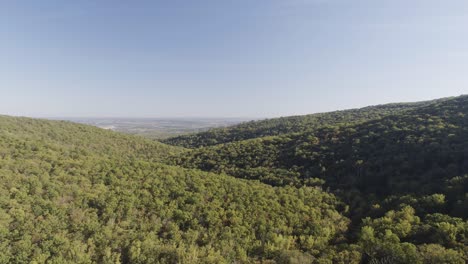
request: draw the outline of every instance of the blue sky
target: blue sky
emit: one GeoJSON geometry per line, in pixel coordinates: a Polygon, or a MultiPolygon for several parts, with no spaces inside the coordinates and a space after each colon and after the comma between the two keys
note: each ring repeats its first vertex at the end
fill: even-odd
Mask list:
{"type": "Polygon", "coordinates": [[[464,0],[365,0],[223,0],[109,1],[13,0],[0,2],[0,114],[33,116],[108,117],[268,117],[319,112],[392,102],[415,101],[468,93],[468,1],[464,0]]]}

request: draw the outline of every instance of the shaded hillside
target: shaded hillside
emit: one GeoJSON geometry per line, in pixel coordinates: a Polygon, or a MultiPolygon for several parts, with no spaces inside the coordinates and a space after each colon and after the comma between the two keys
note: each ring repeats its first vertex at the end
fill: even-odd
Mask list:
{"type": "Polygon", "coordinates": [[[277,118],[258,121],[252,121],[229,127],[212,129],[208,131],[190,135],[183,135],[163,140],[163,142],[168,144],[190,148],[195,148],[220,144],[268,136],[276,136],[286,134],[312,131],[318,128],[326,126],[344,126],[380,118],[430,104],[434,102],[447,100],[447,98],[437,100],[414,103],[400,103],[381,105],[348,110],[314,114],[301,116],[294,116],[277,118]]]}
{"type": "Polygon", "coordinates": [[[458,259],[454,254],[468,251],[468,95],[447,100],[437,101],[378,119],[346,126],[326,126],[305,132],[258,138],[195,149],[175,156],[171,159],[173,163],[184,167],[229,174],[241,178],[256,180],[275,186],[320,186],[335,193],[347,206],[345,212],[353,221],[347,238],[357,242],[363,255],[361,261],[365,263],[464,263],[468,259],[458,259]],[[434,252],[444,252],[442,258],[427,255],[429,251],[434,252]],[[452,236],[448,239],[449,229],[453,231],[452,236]],[[426,255],[421,259],[417,256],[426,255]]]}
{"type": "Polygon", "coordinates": [[[456,176],[468,175],[468,97],[464,96],[426,106],[356,125],[322,128],[312,132],[296,133],[281,136],[261,138],[196,149],[173,158],[175,164],[191,168],[197,168],[208,171],[223,172],[240,178],[255,179],[275,186],[294,185],[325,185],[335,191],[347,193],[357,191],[367,197],[373,196],[382,198],[404,194],[430,195],[434,193],[444,193],[449,203],[444,209],[457,215],[466,217],[468,201],[465,196],[468,182],[456,176]],[[450,184],[454,181],[460,181],[459,191],[454,191],[450,184]]]}

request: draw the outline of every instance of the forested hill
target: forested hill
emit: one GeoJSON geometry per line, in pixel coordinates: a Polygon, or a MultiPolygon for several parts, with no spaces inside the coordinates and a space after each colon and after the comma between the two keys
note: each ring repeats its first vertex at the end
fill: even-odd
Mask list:
{"type": "Polygon", "coordinates": [[[0,116],[0,263],[234,263],[259,263],[263,260],[278,261],[294,259],[305,261],[335,259],[343,263],[351,258],[360,259],[359,251],[352,248],[338,248],[345,240],[349,222],[337,209],[341,203],[332,195],[317,188],[276,188],[263,184],[241,180],[227,176],[183,169],[154,162],[180,149],[142,139],[88,126],[62,122],[0,116]]]}
{"type": "Polygon", "coordinates": [[[401,113],[362,123],[348,126],[325,127],[309,132],[295,133],[272,137],[259,138],[196,149],[173,157],[173,162],[182,166],[216,172],[223,172],[240,178],[255,179],[274,186],[296,185],[327,186],[338,192],[348,193],[355,191],[362,197],[378,197],[383,199],[397,195],[430,195],[436,193],[443,193],[449,198],[446,210],[450,210],[455,215],[467,217],[466,177],[468,170],[468,95],[448,100],[437,102],[401,113]],[[450,185],[458,180],[466,185],[457,192],[450,185]]]}
{"type": "Polygon", "coordinates": [[[313,114],[301,116],[294,116],[277,118],[258,121],[252,121],[225,128],[217,128],[204,132],[188,135],[183,135],[163,140],[164,143],[189,148],[195,148],[232,142],[261,137],[272,136],[301,132],[311,131],[321,127],[328,126],[349,125],[367,121],[398,113],[450,99],[451,98],[445,98],[441,99],[412,103],[397,103],[373,106],[356,109],[313,114]]]}
{"type": "MultiPolygon", "coordinates": [[[[199,148],[172,157],[174,164],[186,167],[227,174],[242,178],[261,181],[274,186],[321,186],[337,195],[348,207],[347,215],[353,220],[352,225],[361,225],[370,217],[380,216],[387,212],[393,212],[381,221],[391,223],[397,209],[406,208],[421,219],[443,218],[452,223],[458,222],[464,227],[454,234],[453,245],[458,244],[463,252],[468,252],[468,221],[468,118],[468,95],[446,100],[438,101],[381,118],[355,124],[323,127],[305,132],[258,138],[199,148]]],[[[425,228],[418,230],[409,227],[408,232],[415,236],[397,235],[396,239],[417,244],[436,242],[434,230],[420,233],[425,228]]],[[[376,247],[386,247],[375,239],[376,247]]],[[[389,263],[401,263],[396,261],[389,263]]]]}
{"type": "Polygon", "coordinates": [[[397,105],[394,112],[387,109],[384,114],[368,113],[372,118],[362,117],[366,110],[354,110],[362,114],[335,120],[330,116],[322,120],[323,124],[273,136],[256,138],[194,149],[185,149],[137,137],[73,123],[0,116],[0,263],[252,263],[357,264],[380,263],[419,264],[448,263],[463,264],[468,261],[468,96],[406,106],[397,105]]]}
{"type": "Polygon", "coordinates": [[[102,129],[91,126],[77,124],[65,121],[53,121],[20,117],[0,116],[0,137],[10,139],[10,144],[15,144],[15,149],[20,152],[37,151],[45,144],[49,147],[54,148],[54,146],[61,149],[71,156],[76,155],[84,155],[90,153],[107,156],[118,157],[128,157],[143,158],[149,160],[158,161],[171,154],[179,153],[183,148],[171,146],[140,137],[131,136],[102,129]]]}

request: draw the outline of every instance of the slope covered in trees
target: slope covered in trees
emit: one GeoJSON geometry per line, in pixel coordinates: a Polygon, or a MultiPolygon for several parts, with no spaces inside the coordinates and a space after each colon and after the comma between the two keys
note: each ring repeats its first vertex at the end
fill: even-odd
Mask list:
{"type": "MultiPolygon", "coordinates": [[[[173,157],[172,161],[176,164],[186,167],[228,174],[241,178],[258,180],[274,186],[322,186],[331,190],[349,206],[347,215],[353,220],[353,225],[357,226],[372,222],[367,221],[361,222],[361,218],[383,216],[384,212],[410,207],[409,211],[414,210],[413,215],[422,219],[434,219],[434,214],[440,214],[435,218],[460,219],[465,227],[468,213],[468,96],[463,96],[446,100],[438,101],[396,114],[365,122],[346,126],[328,126],[305,132],[246,140],[195,149],[173,157]]],[[[458,245],[463,245],[460,250],[467,251],[466,231],[462,231],[462,235],[457,238],[458,245]]],[[[418,235],[412,240],[415,244],[434,242],[427,237],[418,235]]]]}
{"type": "Polygon", "coordinates": [[[139,138],[69,123],[6,117],[0,117],[0,263],[198,263],[231,263],[235,260],[245,262],[292,257],[310,259],[335,252],[333,245],[342,240],[349,221],[335,209],[339,203],[334,196],[315,188],[276,188],[258,183],[252,183],[226,176],[187,170],[153,162],[168,154],[179,150],[139,138]]]}
{"type": "Polygon", "coordinates": [[[209,171],[224,172],[242,178],[257,179],[274,186],[295,185],[316,185],[326,181],[327,185],[336,189],[357,188],[363,192],[381,195],[439,191],[444,182],[450,178],[468,173],[468,97],[460,97],[449,101],[439,102],[402,113],[350,126],[329,126],[309,132],[294,133],[273,137],[266,137],[224,144],[192,150],[173,157],[176,164],[209,171]]]}
{"type": "MultiPolygon", "coordinates": [[[[251,131],[235,136],[237,127],[230,129],[220,138],[227,143],[193,149],[186,149],[140,138],[72,123],[0,116],[0,263],[461,263],[468,261],[468,96],[413,104],[398,104],[312,116],[309,121],[292,121],[291,125],[279,120],[250,123],[251,131]]],[[[206,145],[205,137],[194,135],[192,144],[179,144],[190,147],[206,145]]]]}
{"type": "Polygon", "coordinates": [[[371,120],[413,109],[433,103],[447,100],[448,98],[414,103],[398,103],[365,107],[364,108],[315,114],[300,116],[294,116],[277,118],[258,121],[252,121],[225,128],[216,128],[208,131],[190,135],[183,135],[163,140],[164,143],[189,148],[195,148],[220,144],[244,140],[255,138],[311,131],[321,127],[332,126],[344,126],[354,124],[371,120]]]}
{"type": "Polygon", "coordinates": [[[10,143],[15,145],[9,147],[20,152],[38,151],[41,146],[45,144],[52,150],[58,148],[70,155],[77,154],[96,154],[104,156],[120,157],[124,158],[131,157],[159,161],[168,155],[180,152],[182,148],[167,145],[157,142],[139,137],[130,136],[98,128],[92,126],[82,125],[64,121],[52,121],[18,117],[0,116],[0,137],[3,139],[8,139],[10,143]],[[23,145],[29,147],[29,149],[23,149],[23,145]]]}

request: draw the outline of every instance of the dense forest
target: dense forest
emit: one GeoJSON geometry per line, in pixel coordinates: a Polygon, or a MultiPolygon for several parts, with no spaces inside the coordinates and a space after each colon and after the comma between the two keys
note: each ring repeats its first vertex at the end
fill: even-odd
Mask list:
{"type": "Polygon", "coordinates": [[[274,136],[309,131],[326,126],[336,126],[353,124],[379,118],[387,115],[396,114],[408,110],[438,102],[449,100],[449,98],[413,103],[397,103],[382,105],[365,107],[365,108],[314,114],[302,116],[293,116],[247,122],[225,128],[216,128],[208,131],[195,134],[176,136],[162,141],[165,143],[190,148],[195,148],[209,146],[261,137],[274,136]]]}
{"type": "Polygon", "coordinates": [[[351,110],[250,122],[192,135],[170,138],[161,142],[69,122],[0,116],[0,263],[364,263],[468,263],[468,95],[418,103],[392,104],[351,110]]]}
{"type": "MultiPolygon", "coordinates": [[[[184,146],[193,139],[203,136],[203,142],[228,142],[214,145],[195,148],[173,155],[169,160],[175,165],[231,175],[240,178],[259,181],[273,186],[318,187],[335,194],[346,206],[343,214],[352,220],[347,238],[353,241],[362,237],[361,233],[368,218],[384,217],[388,212],[397,212],[402,209],[409,210],[422,221],[427,221],[438,215],[464,224],[454,245],[458,243],[460,252],[468,252],[467,229],[468,201],[468,96],[458,97],[412,104],[394,104],[347,111],[342,111],[342,116],[336,118],[338,112],[319,114],[320,118],[329,114],[335,122],[318,123],[301,129],[296,124],[309,121],[299,121],[301,117],[252,122],[223,130],[216,129],[199,135],[178,137],[171,143],[184,146]],[[232,140],[231,131],[238,131],[246,140],[232,140]],[[292,133],[282,133],[282,126],[295,127],[292,133]],[[258,131],[267,131],[267,136],[255,137],[258,131]],[[256,123],[260,124],[257,130],[253,129],[256,123]],[[262,130],[269,125],[272,129],[262,130]],[[279,120],[287,120],[284,124],[279,120]],[[214,139],[210,140],[210,133],[214,139]]],[[[414,245],[434,243],[441,244],[429,235],[415,234],[410,238],[399,237],[400,241],[410,242],[414,245]]],[[[314,115],[302,117],[310,121],[314,115]]]]}

